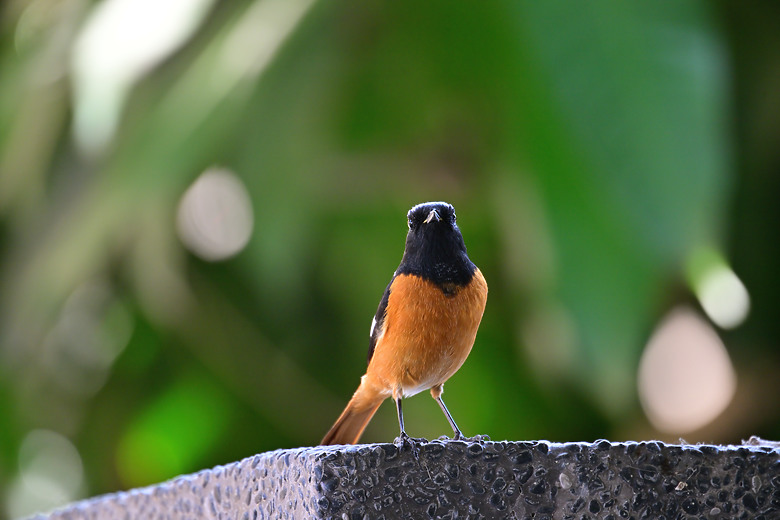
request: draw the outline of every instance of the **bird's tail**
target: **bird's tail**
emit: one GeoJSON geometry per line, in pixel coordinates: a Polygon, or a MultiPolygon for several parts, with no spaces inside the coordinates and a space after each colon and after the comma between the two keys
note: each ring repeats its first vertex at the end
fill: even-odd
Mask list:
{"type": "Polygon", "coordinates": [[[364,430],[381,404],[387,396],[372,385],[366,383],[366,376],[362,377],[361,384],[335,423],[322,440],[320,445],[351,444],[357,444],[364,430]]]}

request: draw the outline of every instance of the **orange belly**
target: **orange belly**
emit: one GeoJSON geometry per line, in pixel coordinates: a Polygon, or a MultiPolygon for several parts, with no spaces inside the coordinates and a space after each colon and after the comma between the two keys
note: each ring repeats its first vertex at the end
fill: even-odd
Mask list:
{"type": "Polygon", "coordinates": [[[481,272],[477,269],[472,280],[467,286],[454,289],[454,294],[447,295],[433,283],[414,275],[400,275],[394,280],[388,302],[383,335],[379,338],[366,375],[371,384],[396,397],[406,397],[442,384],[458,370],[470,353],[485,306],[487,297],[487,285],[481,272]]]}

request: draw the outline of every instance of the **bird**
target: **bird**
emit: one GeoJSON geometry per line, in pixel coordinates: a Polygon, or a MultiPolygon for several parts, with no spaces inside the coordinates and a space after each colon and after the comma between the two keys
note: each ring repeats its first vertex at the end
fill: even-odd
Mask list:
{"type": "Polygon", "coordinates": [[[443,385],[463,364],[471,351],[486,305],[488,288],[483,274],[469,258],[453,206],[445,202],[427,202],[412,206],[407,215],[408,230],[402,259],[385,290],[371,324],[367,368],[356,391],[335,423],[321,441],[321,445],[357,444],[365,428],[383,401],[389,397],[395,401],[401,441],[410,441],[404,426],[402,399],[428,390],[443,412],[453,431],[453,439],[466,439],[442,400],[443,385]]]}

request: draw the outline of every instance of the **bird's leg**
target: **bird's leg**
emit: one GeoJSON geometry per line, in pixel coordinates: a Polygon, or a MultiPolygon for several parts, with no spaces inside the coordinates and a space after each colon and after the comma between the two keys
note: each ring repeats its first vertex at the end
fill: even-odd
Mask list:
{"type": "Polygon", "coordinates": [[[402,408],[401,396],[397,394],[394,398],[396,405],[400,430],[400,436],[394,440],[394,443],[401,448],[406,444],[410,445],[416,457],[417,457],[417,448],[416,443],[428,443],[427,439],[410,437],[405,431],[402,408]]]}
{"type": "Polygon", "coordinates": [[[443,401],[441,397],[443,390],[442,384],[431,388],[431,394],[441,408],[454,432],[453,439],[456,440],[461,440],[481,442],[490,440],[487,435],[479,435],[469,438],[464,436],[460,429],[458,427],[449,411],[443,401]]]}
{"type": "Polygon", "coordinates": [[[415,458],[418,458],[418,451],[413,441],[405,431],[402,408],[402,399],[400,395],[394,397],[396,405],[400,431],[400,435],[393,442],[401,451],[407,445],[410,447],[415,458]]]}
{"type": "Polygon", "coordinates": [[[400,430],[400,434],[399,439],[408,439],[408,435],[406,434],[404,426],[404,422],[402,408],[402,398],[399,396],[394,398],[396,405],[399,424],[400,430]]]}
{"type": "Polygon", "coordinates": [[[439,405],[446,417],[450,425],[454,432],[453,439],[458,440],[462,439],[464,437],[461,431],[458,427],[443,401],[441,395],[433,397],[439,405]]]}

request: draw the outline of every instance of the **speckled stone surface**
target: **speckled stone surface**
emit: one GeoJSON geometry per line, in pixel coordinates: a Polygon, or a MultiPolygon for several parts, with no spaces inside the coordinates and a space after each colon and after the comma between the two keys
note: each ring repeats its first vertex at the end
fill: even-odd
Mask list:
{"type": "Polygon", "coordinates": [[[780,519],[780,448],[768,446],[665,445],[659,442],[613,443],[606,441],[587,443],[434,441],[413,447],[387,444],[306,448],[270,452],[143,489],[103,496],[74,504],[36,519],[122,519],[151,518],[300,519],[304,518],[363,519],[592,519],[780,519]]]}

